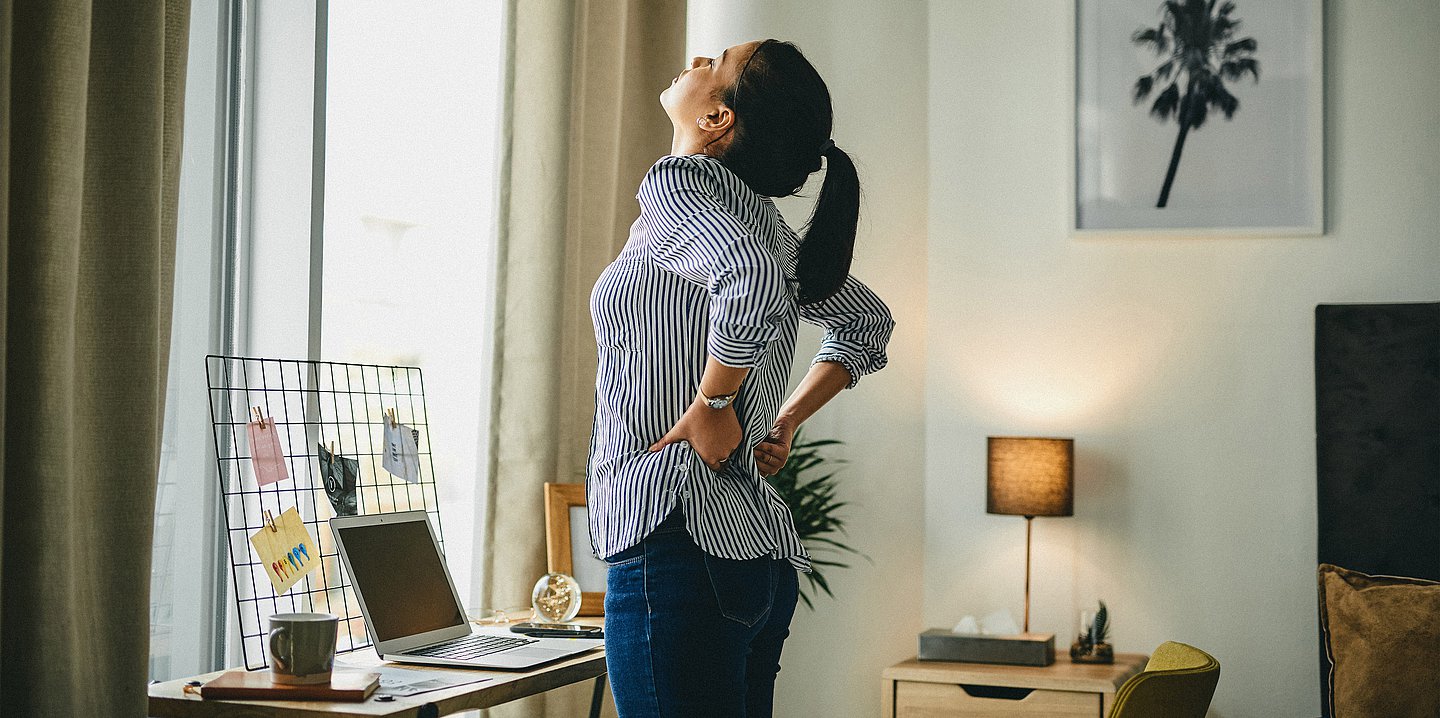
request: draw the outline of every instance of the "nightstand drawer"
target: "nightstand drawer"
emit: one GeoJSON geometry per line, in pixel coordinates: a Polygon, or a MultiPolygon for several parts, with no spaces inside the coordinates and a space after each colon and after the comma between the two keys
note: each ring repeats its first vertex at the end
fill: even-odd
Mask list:
{"type": "Polygon", "coordinates": [[[900,680],[895,682],[895,718],[972,718],[1012,716],[1045,716],[1053,718],[1102,718],[1101,694],[1092,693],[1034,689],[999,689],[988,686],[970,686],[968,692],[963,685],[900,680]]]}

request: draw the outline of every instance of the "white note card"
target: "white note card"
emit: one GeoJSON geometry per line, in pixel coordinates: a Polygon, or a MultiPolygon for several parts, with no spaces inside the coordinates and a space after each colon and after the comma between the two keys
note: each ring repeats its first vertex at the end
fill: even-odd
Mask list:
{"type": "Polygon", "coordinates": [[[418,431],[406,425],[387,420],[383,422],[384,435],[384,455],[382,459],[382,467],[393,475],[411,483],[418,483],[420,479],[420,466],[418,444],[418,431]]]}

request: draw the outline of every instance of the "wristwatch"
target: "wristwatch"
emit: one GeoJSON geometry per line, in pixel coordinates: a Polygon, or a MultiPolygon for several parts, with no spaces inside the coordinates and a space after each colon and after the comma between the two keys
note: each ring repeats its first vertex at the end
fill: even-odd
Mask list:
{"type": "Polygon", "coordinates": [[[700,398],[712,409],[722,409],[730,405],[738,395],[739,389],[728,394],[714,397],[707,396],[702,389],[697,389],[700,398]]]}

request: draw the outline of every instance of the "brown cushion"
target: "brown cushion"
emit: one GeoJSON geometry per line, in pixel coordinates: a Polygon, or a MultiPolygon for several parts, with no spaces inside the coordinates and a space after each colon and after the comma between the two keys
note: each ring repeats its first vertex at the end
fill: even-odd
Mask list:
{"type": "Polygon", "coordinates": [[[1369,575],[1322,563],[1318,571],[1321,617],[1326,649],[1331,665],[1328,680],[1333,717],[1354,718],[1373,716],[1431,718],[1440,715],[1440,582],[1412,578],[1369,575]]]}

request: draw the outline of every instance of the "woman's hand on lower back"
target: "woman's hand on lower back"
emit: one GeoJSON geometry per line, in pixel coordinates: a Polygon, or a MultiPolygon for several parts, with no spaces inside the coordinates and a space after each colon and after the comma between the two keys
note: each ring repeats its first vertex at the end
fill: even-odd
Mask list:
{"type": "Polygon", "coordinates": [[[741,442],[743,435],[733,404],[721,409],[713,409],[697,398],[690,406],[682,417],[665,435],[662,439],[650,447],[650,452],[658,451],[666,445],[687,440],[703,462],[713,470],[721,471],[741,442]]]}
{"type": "Polygon", "coordinates": [[[753,453],[760,474],[767,477],[776,475],[787,461],[795,431],[795,427],[781,420],[777,420],[767,437],[755,446],[753,453]]]}

